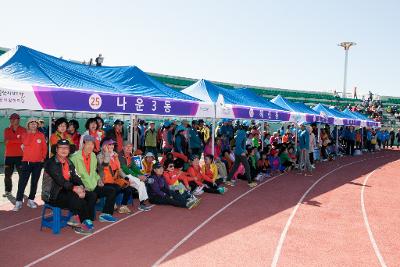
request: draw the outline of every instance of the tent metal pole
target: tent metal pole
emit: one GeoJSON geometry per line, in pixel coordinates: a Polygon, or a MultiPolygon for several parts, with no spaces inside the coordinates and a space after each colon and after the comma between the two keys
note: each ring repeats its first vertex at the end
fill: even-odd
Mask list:
{"type": "Polygon", "coordinates": [[[214,118],[216,117],[212,118],[212,128],[210,132],[211,132],[212,138],[212,151],[211,153],[214,157],[215,155],[214,156],[215,152],[215,136],[216,122],[216,118],[214,118]]]}
{"type": "Polygon", "coordinates": [[[264,131],[265,125],[264,119],[263,121],[262,119],[261,126],[261,147],[263,152],[264,148],[264,135],[265,129],[264,131]]]}
{"type": "Polygon", "coordinates": [[[364,147],[364,140],[363,137],[364,136],[363,132],[364,134],[363,127],[361,127],[361,152],[364,147]]]}
{"type": "Polygon", "coordinates": [[[295,134],[295,151],[297,155],[298,145],[298,124],[296,121],[295,126],[296,129],[295,134]]]}
{"type": "Polygon", "coordinates": [[[49,125],[48,129],[49,133],[48,133],[49,138],[48,142],[49,152],[48,156],[50,157],[51,153],[51,150],[50,137],[52,133],[52,117],[54,116],[54,112],[49,112],[49,125]]]}
{"type": "Polygon", "coordinates": [[[134,114],[132,124],[134,128],[133,129],[133,139],[134,151],[136,151],[138,147],[137,129],[136,124],[137,126],[137,121],[138,117],[139,116],[135,115],[134,114]]]}
{"type": "Polygon", "coordinates": [[[129,115],[130,125],[130,129],[128,138],[129,142],[131,142],[132,144],[133,139],[132,141],[133,133],[133,114],[131,114],[129,115]]]}
{"type": "Polygon", "coordinates": [[[336,125],[336,154],[339,154],[339,144],[338,129],[338,125],[336,125]]]}

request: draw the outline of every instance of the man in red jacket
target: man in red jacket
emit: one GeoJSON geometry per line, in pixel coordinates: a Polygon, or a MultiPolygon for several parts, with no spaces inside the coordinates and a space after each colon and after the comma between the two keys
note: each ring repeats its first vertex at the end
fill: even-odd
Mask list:
{"type": "Polygon", "coordinates": [[[23,153],[21,148],[22,142],[22,134],[26,133],[26,129],[20,126],[20,116],[14,112],[9,118],[10,120],[10,126],[4,130],[5,152],[5,176],[4,180],[5,186],[5,193],[2,197],[10,197],[12,189],[12,175],[15,169],[16,169],[20,178],[21,174],[21,164],[23,153]]]}

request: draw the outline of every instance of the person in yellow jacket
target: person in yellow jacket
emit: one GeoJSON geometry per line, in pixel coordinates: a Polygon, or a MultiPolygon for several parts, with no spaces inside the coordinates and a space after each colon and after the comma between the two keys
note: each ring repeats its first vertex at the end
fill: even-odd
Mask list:
{"type": "Polygon", "coordinates": [[[223,186],[223,179],[218,179],[218,168],[216,164],[214,162],[214,157],[211,155],[205,155],[204,160],[204,164],[202,167],[202,174],[211,180],[206,179],[205,178],[203,182],[204,184],[204,192],[211,193],[216,193],[223,194],[228,191],[226,190],[228,189],[223,186]]]}

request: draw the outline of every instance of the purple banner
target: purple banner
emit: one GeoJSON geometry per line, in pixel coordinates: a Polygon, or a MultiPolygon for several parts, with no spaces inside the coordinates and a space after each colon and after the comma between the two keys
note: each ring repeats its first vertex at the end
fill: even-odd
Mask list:
{"type": "Polygon", "coordinates": [[[343,124],[349,126],[359,126],[361,125],[361,121],[360,120],[344,119],[343,120],[343,124]]]}
{"type": "Polygon", "coordinates": [[[101,93],[59,88],[53,88],[38,86],[32,86],[36,97],[43,109],[54,110],[77,111],[102,112],[136,114],[175,116],[196,116],[200,104],[196,102],[157,98],[126,95],[112,94],[101,93]]]}
{"type": "Polygon", "coordinates": [[[235,118],[246,119],[266,120],[275,121],[289,121],[290,119],[290,114],[289,112],[273,110],[256,108],[233,106],[232,108],[235,118]]]}

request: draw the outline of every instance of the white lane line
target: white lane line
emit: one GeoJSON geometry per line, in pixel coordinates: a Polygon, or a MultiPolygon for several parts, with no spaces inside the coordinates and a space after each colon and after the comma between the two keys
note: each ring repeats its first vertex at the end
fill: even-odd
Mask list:
{"type": "Polygon", "coordinates": [[[198,231],[202,228],[209,222],[225,210],[243,197],[250,193],[261,186],[276,179],[277,178],[283,175],[285,173],[282,173],[270,179],[247,191],[239,196],[223,207],[216,212],[207,219],[197,227],[194,229],[167,252],[152,265],[153,266],[157,266],[161,263],[167,258],[175,251],[184,243],[189,239],[198,231]]]}
{"type": "Polygon", "coordinates": [[[305,198],[314,187],[322,180],[334,172],[347,166],[362,162],[367,160],[381,158],[385,156],[379,156],[381,157],[371,158],[365,159],[349,163],[338,167],[327,173],[321,177],[309,187],[307,191],[302,196],[293,210],[282,232],[277,246],[274,255],[273,260],[271,264],[272,267],[276,267],[280,256],[283,245],[284,242],[287,235],[288,230],[295,215],[300,206],[304,200],[305,198]]]}
{"type": "Polygon", "coordinates": [[[376,170],[374,170],[374,171],[368,174],[364,181],[363,186],[361,190],[361,207],[363,215],[365,225],[372,245],[375,253],[378,259],[380,264],[382,267],[386,267],[387,266],[381,254],[371,229],[369,223],[365,206],[364,194],[365,188],[367,184],[369,178],[374,174],[376,170]]]}
{"type": "MultiPolygon", "coordinates": [[[[108,225],[100,229],[95,231],[93,234],[85,236],[70,243],[46,255],[32,262],[25,265],[25,267],[28,267],[33,266],[47,259],[64,250],[81,242],[88,238],[95,236],[95,235],[100,233],[107,229],[112,227],[128,219],[141,213],[143,213],[143,211],[138,211],[126,217],[121,219],[114,223],[108,225]]],[[[149,207],[154,207],[154,205],[153,205],[149,207]]]]}
{"type": "Polygon", "coordinates": [[[34,218],[18,223],[13,225],[0,229],[0,232],[3,231],[14,228],[15,227],[25,224],[30,222],[41,218],[41,216],[39,216],[34,218]]]}

